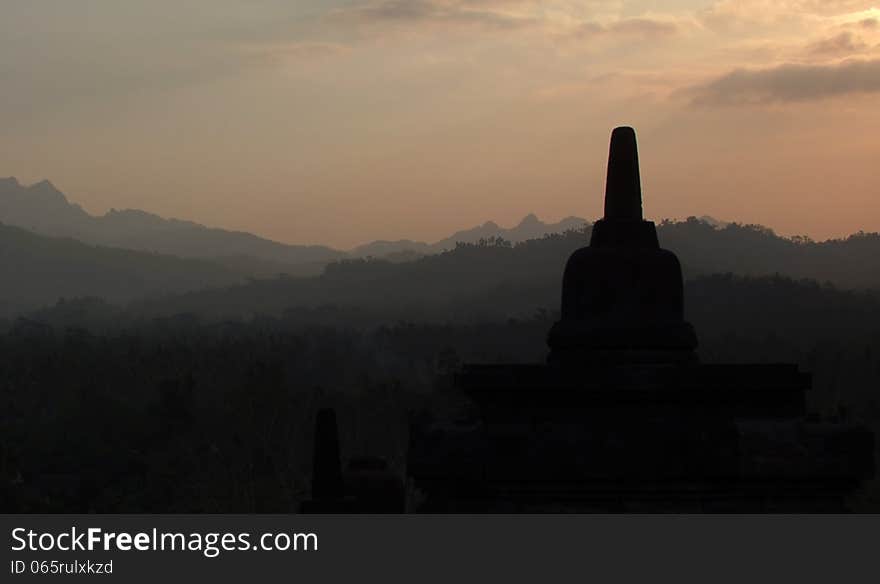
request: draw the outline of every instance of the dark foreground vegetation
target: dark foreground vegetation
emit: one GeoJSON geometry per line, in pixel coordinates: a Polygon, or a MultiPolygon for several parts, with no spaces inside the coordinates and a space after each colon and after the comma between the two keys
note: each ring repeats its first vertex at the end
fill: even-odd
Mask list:
{"type": "MultiPolygon", "coordinates": [[[[314,414],[319,406],[335,405],[340,413],[343,455],[383,455],[403,471],[408,417],[427,407],[454,407],[458,400],[450,391],[449,376],[462,361],[539,361],[545,357],[544,336],[555,315],[548,309],[528,317],[467,324],[394,324],[372,327],[320,327],[303,323],[299,313],[234,322],[217,322],[190,316],[131,323],[101,330],[69,324],[49,325],[30,318],[8,322],[0,338],[0,391],[2,407],[0,453],[3,511],[46,512],[291,512],[308,492],[314,414]]],[[[810,409],[820,417],[844,417],[880,429],[880,295],[845,291],[780,277],[746,279],[732,276],[711,276],[687,282],[688,313],[700,334],[702,360],[709,362],[792,361],[815,375],[810,409]]],[[[876,508],[877,496],[870,486],[857,502],[861,509],[876,508]]]]}

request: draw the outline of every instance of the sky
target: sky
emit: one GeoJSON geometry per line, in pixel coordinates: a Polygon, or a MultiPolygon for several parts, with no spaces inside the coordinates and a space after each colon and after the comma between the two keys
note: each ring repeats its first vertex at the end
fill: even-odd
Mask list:
{"type": "Polygon", "coordinates": [[[93,214],[127,207],[253,233],[288,243],[320,243],[345,248],[376,239],[435,240],[489,220],[511,226],[531,211],[549,222],[573,215],[594,219],[601,215],[608,138],[615,125],[633,125],[638,132],[646,216],[655,220],[707,214],[723,220],[763,224],[782,234],[824,239],[880,229],[880,0],[670,0],[662,1],[475,0],[0,0],[0,176],[15,176],[25,184],[47,179],[93,214]]]}

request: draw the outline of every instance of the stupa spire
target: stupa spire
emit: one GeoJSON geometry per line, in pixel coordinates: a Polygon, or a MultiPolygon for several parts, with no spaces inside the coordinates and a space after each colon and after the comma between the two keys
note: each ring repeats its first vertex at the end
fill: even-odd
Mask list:
{"type": "Polygon", "coordinates": [[[631,127],[618,127],[613,130],[611,137],[607,170],[604,219],[609,220],[618,220],[639,221],[643,220],[641,191],[638,153],[635,130],[631,127]]]}

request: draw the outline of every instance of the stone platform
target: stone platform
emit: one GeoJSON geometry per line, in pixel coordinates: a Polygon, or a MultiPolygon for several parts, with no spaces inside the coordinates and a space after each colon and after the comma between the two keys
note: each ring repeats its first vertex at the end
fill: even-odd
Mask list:
{"type": "Polygon", "coordinates": [[[805,421],[803,400],[811,378],[793,365],[710,365],[597,368],[591,371],[568,371],[548,365],[470,365],[461,372],[457,384],[476,404],[478,414],[471,420],[441,420],[412,427],[408,468],[414,487],[425,494],[419,506],[422,511],[517,512],[564,511],[591,512],[646,511],[734,511],[753,512],[790,510],[839,512],[846,508],[846,496],[873,474],[873,436],[867,431],[850,426],[805,421]]]}

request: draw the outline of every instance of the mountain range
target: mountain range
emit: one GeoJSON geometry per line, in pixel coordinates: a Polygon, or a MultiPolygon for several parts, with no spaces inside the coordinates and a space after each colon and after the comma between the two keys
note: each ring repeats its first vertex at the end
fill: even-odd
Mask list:
{"type": "Polygon", "coordinates": [[[315,275],[326,263],[345,258],[369,256],[403,260],[454,248],[457,242],[473,243],[493,237],[518,242],[584,225],[585,219],[570,217],[554,224],[543,223],[532,213],[514,227],[506,229],[490,221],[472,229],[464,230],[435,243],[405,240],[372,242],[348,251],[338,250],[324,245],[290,245],[266,239],[250,233],[209,227],[190,221],[164,218],[141,210],[111,210],[101,216],[92,215],[70,200],[48,180],[27,186],[10,177],[0,179],[0,222],[51,237],[70,237],[85,243],[192,258],[214,260],[236,269],[248,265],[256,277],[284,273],[299,275],[315,275]]]}
{"type": "Polygon", "coordinates": [[[453,249],[459,243],[477,243],[482,240],[501,239],[514,243],[519,243],[532,239],[536,239],[552,233],[560,233],[571,230],[583,229],[587,223],[586,219],[572,216],[567,217],[556,223],[543,223],[535,214],[529,214],[518,224],[510,228],[504,228],[491,221],[470,229],[459,231],[450,236],[432,244],[420,241],[405,240],[391,241],[375,241],[356,248],[349,253],[355,257],[371,257],[391,259],[409,259],[414,256],[434,254],[453,249]]]}
{"type": "MultiPolygon", "coordinates": [[[[91,216],[47,181],[24,187],[16,179],[0,179],[0,313],[0,317],[10,317],[54,304],[59,298],[98,298],[120,305],[148,300],[143,313],[209,312],[219,316],[281,312],[293,306],[311,310],[333,305],[410,319],[430,311],[439,320],[454,314],[512,314],[556,305],[559,275],[570,252],[588,242],[592,225],[574,216],[549,225],[531,214],[511,229],[489,222],[433,243],[414,241],[377,241],[345,252],[322,246],[290,246],[250,234],[207,227],[192,222],[162,218],[139,210],[111,211],[102,216],[91,216]]],[[[814,242],[806,238],[784,238],[763,227],[723,223],[707,216],[657,223],[660,244],[678,255],[687,280],[724,272],[753,277],[777,274],[816,281],[851,290],[880,289],[880,234],[859,233],[844,239],[814,242]]]]}
{"type": "Polygon", "coordinates": [[[153,297],[245,282],[243,273],[209,260],[186,258],[86,244],[71,238],[56,238],[40,235],[21,228],[0,224],[0,277],[3,283],[0,293],[0,318],[45,305],[53,304],[61,298],[99,297],[113,303],[125,303],[135,299],[153,297]]]}
{"type": "Polygon", "coordinates": [[[0,222],[23,228],[38,234],[54,237],[70,237],[86,243],[193,258],[227,261],[231,259],[246,257],[283,266],[323,264],[344,257],[344,253],[325,246],[302,246],[282,244],[249,233],[207,227],[193,222],[174,219],[168,219],[140,210],[111,210],[102,216],[93,216],[71,201],[48,180],[28,186],[22,185],[14,178],[0,179],[0,222]]]}

